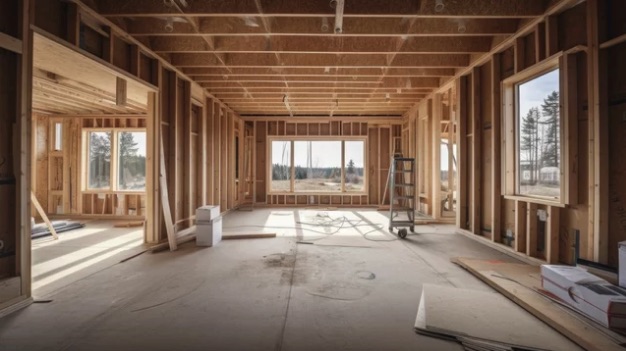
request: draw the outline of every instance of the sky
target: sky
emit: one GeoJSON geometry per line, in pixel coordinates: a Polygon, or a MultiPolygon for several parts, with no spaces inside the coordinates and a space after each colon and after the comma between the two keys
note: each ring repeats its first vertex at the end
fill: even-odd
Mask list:
{"type": "MultiPolygon", "coordinates": [[[[341,167],[341,141],[314,141],[312,144],[312,163],[313,167],[341,167]]],[[[346,157],[346,164],[351,158],[356,167],[363,167],[364,163],[364,141],[345,141],[346,157]]],[[[295,148],[294,161],[296,166],[307,167],[307,141],[295,141],[294,150],[295,148]]],[[[277,141],[273,141],[272,148],[272,163],[277,163],[282,157],[283,150],[282,147],[283,143],[287,143],[287,151],[285,154],[285,164],[289,164],[289,142],[277,141]]]]}
{"type": "Polygon", "coordinates": [[[559,91],[559,70],[557,69],[520,85],[519,86],[519,97],[520,95],[519,114],[520,117],[525,117],[531,107],[538,107],[541,113],[541,105],[545,97],[554,91],[559,91]]]}

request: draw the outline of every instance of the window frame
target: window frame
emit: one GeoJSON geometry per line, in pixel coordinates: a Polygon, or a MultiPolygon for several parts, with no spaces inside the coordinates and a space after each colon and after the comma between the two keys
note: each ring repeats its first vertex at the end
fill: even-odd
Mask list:
{"type": "Polygon", "coordinates": [[[571,141],[576,140],[577,130],[577,119],[576,100],[577,86],[575,82],[576,74],[576,60],[575,53],[560,52],[503,80],[501,85],[502,95],[502,113],[503,121],[501,130],[503,150],[501,157],[503,168],[501,175],[502,189],[502,194],[506,199],[526,201],[532,203],[563,207],[577,203],[577,176],[575,163],[577,158],[577,144],[571,141]],[[519,124],[521,120],[518,107],[519,95],[518,86],[550,72],[559,68],[559,93],[560,109],[559,113],[560,185],[560,195],[558,199],[554,197],[519,193],[519,162],[520,158],[519,147],[519,124]]]}
{"type": "MultiPolygon", "coordinates": [[[[81,133],[83,148],[82,146],[83,154],[81,158],[83,165],[83,175],[81,182],[81,192],[85,194],[113,193],[136,194],[145,194],[147,189],[141,190],[143,191],[119,189],[118,182],[119,151],[118,153],[119,134],[125,132],[141,132],[146,133],[146,139],[147,141],[147,128],[82,128],[82,135],[81,133]],[[89,153],[90,139],[89,134],[93,132],[111,132],[111,149],[110,174],[110,186],[106,188],[97,189],[89,187],[89,153]]],[[[148,147],[146,142],[146,154],[148,147]]],[[[147,154],[146,156],[146,164],[147,162],[147,154]]]]}
{"type": "Polygon", "coordinates": [[[315,195],[319,194],[326,195],[367,195],[368,191],[369,179],[367,169],[368,165],[367,152],[367,136],[340,136],[334,137],[296,136],[273,136],[268,138],[268,146],[266,152],[267,165],[266,174],[266,193],[269,195],[315,195]],[[295,191],[295,170],[294,161],[295,141],[341,141],[341,191],[295,191]],[[271,189],[272,177],[272,164],[271,160],[272,154],[272,145],[273,141],[290,141],[290,162],[291,182],[289,191],[276,191],[271,189]],[[345,186],[346,163],[345,156],[345,141],[363,141],[363,175],[364,179],[362,191],[346,191],[345,186]]]}

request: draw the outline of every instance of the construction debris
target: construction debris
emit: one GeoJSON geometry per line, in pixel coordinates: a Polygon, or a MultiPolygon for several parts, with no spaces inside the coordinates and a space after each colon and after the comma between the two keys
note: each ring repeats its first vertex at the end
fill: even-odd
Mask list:
{"type": "Polygon", "coordinates": [[[508,298],[525,309],[536,317],[584,348],[591,351],[623,351],[626,344],[626,337],[608,329],[581,314],[577,313],[545,296],[542,292],[540,267],[526,264],[509,263],[497,260],[485,260],[465,258],[456,258],[451,261],[464,268],[508,298]]]}
{"type": "Polygon", "coordinates": [[[581,350],[577,346],[556,331],[537,322],[536,318],[511,302],[501,295],[496,293],[425,284],[423,288],[415,325],[415,329],[418,333],[434,337],[457,341],[463,345],[466,350],[504,351],[513,350],[541,350],[566,351],[581,350]]]}

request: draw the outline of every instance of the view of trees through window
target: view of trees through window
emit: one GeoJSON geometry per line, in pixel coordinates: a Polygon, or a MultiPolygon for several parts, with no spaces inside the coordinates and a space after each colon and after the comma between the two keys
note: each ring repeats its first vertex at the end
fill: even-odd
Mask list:
{"type": "Polygon", "coordinates": [[[344,188],[346,192],[355,192],[364,191],[364,141],[327,141],[315,140],[303,141],[273,141],[271,152],[272,165],[271,184],[270,188],[272,191],[291,192],[291,177],[293,169],[294,185],[294,192],[342,192],[342,173],[344,177],[344,188]],[[345,156],[344,154],[345,165],[342,165],[342,143],[344,143],[345,156]],[[291,162],[292,142],[293,146],[293,166],[291,162]]]}
{"type": "Polygon", "coordinates": [[[91,189],[106,189],[110,188],[110,175],[111,153],[111,142],[112,132],[89,132],[89,154],[88,187],[91,189]]]}
{"type": "Polygon", "coordinates": [[[119,132],[118,139],[119,144],[118,149],[119,158],[118,165],[118,190],[145,190],[146,176],[146,161],[145,157],[146,153],[145,132],[119,132]]]}
{"type": "Polygon", "coordinates": [[[117,142],[116,155],[112,155],[113,150],[112,145],[113,131],[94,131],[88,133],[89,146],[88,151],[88,157],[89,161],[88,170],[88,180],[87,184],[89,189],[111,189],[112,184],[111,179],[111,160],[116,158],[117,162],[118,173],[115,180],[116,190],[141,191],[145,191],[146,163],[146,132],[117,132],[117,142]]]}
{"type": "Polygon", "coordinates": [[[561,165],[560,156],[560,110],[559,87],[559,69],[547,73],[532,80],[518,85],[518,119],[518,151],[519,155],[518,174],[519,194],[544,196],[558,199],[560,195],[560,169],[561,165]]]}

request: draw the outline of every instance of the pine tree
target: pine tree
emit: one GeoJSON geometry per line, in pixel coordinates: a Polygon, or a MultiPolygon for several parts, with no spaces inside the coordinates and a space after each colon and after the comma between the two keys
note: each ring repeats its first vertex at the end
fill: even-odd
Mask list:
{"type": "Polygon", "coordinates": [[[135,166],[134,172],[131,171],[132,165],[137,163],[136,157],[138,150],[137,144],[134,140],[134,134],[130,132],[123,132],[119,134],[119,158],[120,162],[119,173],[119,183],[122,188],[125,189],[127,188],[127,183],[126,174],[131,173],[137,173],[138,169],[137,170],[135,166]]]}
{"type": "Polygon", "coordinates": [[[520,151],[525,152],[526,154],[525,160],[528,161],[531,173],[530,183],[535,184],[537,179],[537,166],[539,153],[538,124],[540,117],[539,111],[537,107],[533,107],[528,112],[526,116],[522,119],[520,129],[520,151]]]}
{"type": "Polygon", "coordinates": [[[354,174],[355,172],[355,165],[352,159],[350,159],[347,165],[346,173],[349,174],[354,174]]]}
{"type": "Polygon", "coordinates": [[[543,167],[559,167],[560,163],[559,132],[559,127],[560,101],[558,91],[554,91],[546,97],[543,104],[541,106],[544,118],[540,123],[546,126],[544,134],[542,137],[542,143],[544,144],[544,148],[541,159],[543,167]]]}

